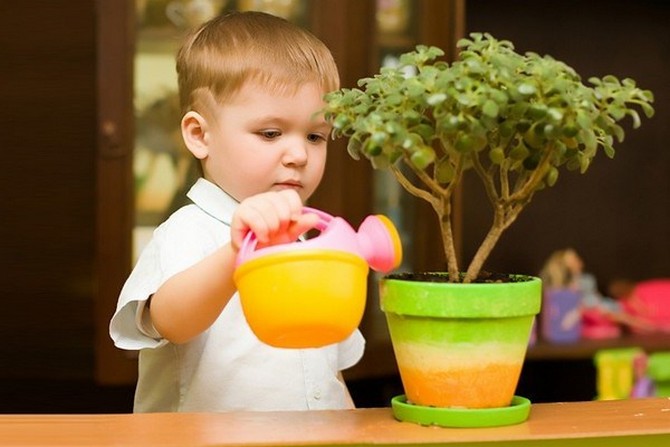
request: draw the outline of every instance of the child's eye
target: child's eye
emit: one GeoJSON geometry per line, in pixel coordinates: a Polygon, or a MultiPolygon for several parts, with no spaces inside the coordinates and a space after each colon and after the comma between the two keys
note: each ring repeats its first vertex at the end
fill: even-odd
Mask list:
{"type": "Polygon", "coordinates": [[[265,139],[270,140],[275,139],[281,136],[281,132],[278,130],[265,130],[258,132],[258,134],[265,139]]]}
{"type": "Polygon", "coordinates": [[[308,141],[312,142],[313,143],[318,143],[322,141],[326,141],[326,137],[323,135],[315,133],[311,134],[310,133],[307,137],[308,141]]]}

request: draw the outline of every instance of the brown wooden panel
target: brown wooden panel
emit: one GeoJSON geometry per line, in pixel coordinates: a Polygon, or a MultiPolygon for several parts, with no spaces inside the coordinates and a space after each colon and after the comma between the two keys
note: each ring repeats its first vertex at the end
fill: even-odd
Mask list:
{"type": "Polygon", "coordinates": [[[3,173],[0,177],[0,189],[3,193],[2,220],[0,226],[0,294],[4,303],[0,315],[0,337],[7,342],[0,345],[0,377],[56,377],[79,378],[92,377],[93,339],[92,301],[95,219],[95,26],[93,2],[80,0],[65,2],[0,2],[0,49],[3,61],[0,65],[0,143],[3,173]]]}

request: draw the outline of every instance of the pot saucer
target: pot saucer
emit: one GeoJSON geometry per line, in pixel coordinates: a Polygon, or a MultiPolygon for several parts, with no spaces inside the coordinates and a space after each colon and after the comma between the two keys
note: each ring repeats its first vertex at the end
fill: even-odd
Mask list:
{"type": "Polygon", "coordinates": [[[524,422],[529,416],[531,404],[529,399],[518,396],[514,396],[511,403],[508,407],[476,409],[454,408],[446,408],[423,406],[408,403],[405,395],[400,395],[393,398],[391,402],[394,416],[400,421],[411,422],[423,425],[434,425],[444,427],[460,428],[481,427],[490,427],[512,425],[524,422]]]}

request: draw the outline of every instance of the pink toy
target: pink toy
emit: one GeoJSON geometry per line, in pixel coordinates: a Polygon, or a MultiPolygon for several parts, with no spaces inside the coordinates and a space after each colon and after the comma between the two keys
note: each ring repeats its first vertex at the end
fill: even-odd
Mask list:
{"type": "Polygon", "coordinates": [[[256,249],[256,239],[252,232],[247,233],[237,258],[237,265],[265,255],[286,252],[292,250],[323,249],[344,251],[359,256],[365,260],[372,269],[384,273],[391,271],[399,266],[402,256],[402,249],[398,233],[391,221],[383,215],[368,215],[356,231],[343,219],[339,217],[334,217],[322,211],[313,208],[305,207],[303,212],[316,214],[319,218],[316,229],[320,231],[319,235],[309,240],[277,245],[256,249]]]}
{"type": "MultiPolygon", "coordinates": [[[[629,314],[647,323],[656,330],[670,332],[670,279],[662,278],[638,282],[635,286],[630,296],[624,298],[622,305],[624,310],[629,314]]],[[[633,331],[638,331],[634,327],[633,331]]]]}

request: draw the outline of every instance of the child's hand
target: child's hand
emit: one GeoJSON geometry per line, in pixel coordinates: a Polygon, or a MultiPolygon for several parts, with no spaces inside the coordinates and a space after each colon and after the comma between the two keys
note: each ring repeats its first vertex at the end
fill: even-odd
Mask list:
{"type": "Polygon", "coordinates": [[[254,231],[259,247],[295,241],[299,236],[315,226],[318,221],[318,216],[310,213],[302,214],[303,205],[299,196],[296,191],[288,189],[283,191],[262,193],[248,198],[242,201],[233,216],[231,226],[231,244],[235,252],[239,250],[248,231],[254,231]]]}

